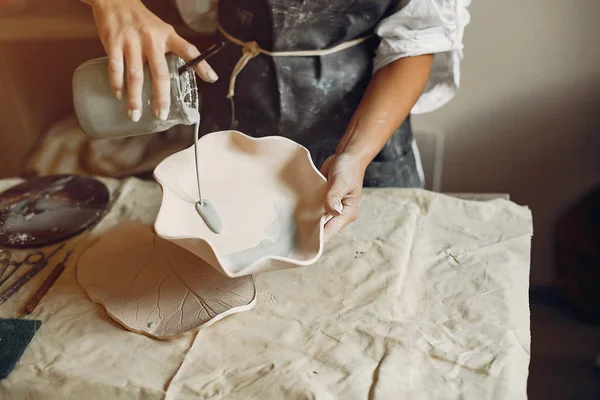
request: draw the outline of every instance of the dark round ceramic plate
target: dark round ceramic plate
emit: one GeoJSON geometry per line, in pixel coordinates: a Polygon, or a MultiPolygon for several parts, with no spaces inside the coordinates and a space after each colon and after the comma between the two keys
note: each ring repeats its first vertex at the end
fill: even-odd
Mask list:
{"type": "Polygon", "coordinates": [[[33,178],[0,193],[0,247],[17,248],[36,248],[56,243],[74,236],[86,229],[96,222],[102,217],[107,207],[110,195],[105,185],[94,178],[77,175],[53,175],[33,178]]]}

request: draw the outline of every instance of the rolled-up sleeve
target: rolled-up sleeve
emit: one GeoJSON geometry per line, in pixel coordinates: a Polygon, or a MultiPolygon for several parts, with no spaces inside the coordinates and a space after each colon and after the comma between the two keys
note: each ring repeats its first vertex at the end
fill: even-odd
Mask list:
{"type": "Polygon", "coordinates": [[[401,58],[429,54],[434,54],[433,65],[427,84],[421,96],[411,111],[414,115],[433,111],[450,101],[457,93],[460,83],[460,63],[463,57],[463,46],[462,42],[464,29],[471,19],[467,8],[472,0],[404,0],[399,7],[398,11],[381,21],[376,30],[377,35],[382,39],[376,54],[374,65],[375,72],[387,65],[401,58]]]}

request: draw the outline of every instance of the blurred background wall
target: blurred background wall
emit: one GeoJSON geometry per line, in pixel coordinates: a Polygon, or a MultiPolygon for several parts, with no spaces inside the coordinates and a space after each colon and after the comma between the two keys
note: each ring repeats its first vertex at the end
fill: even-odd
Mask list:
{"type": "Polygon", "coordinates": [[[430,126],[439,127],[445,134],[442,190],[453,192],[507,192],[515,202],[531,207],[534,217],[534,233],[532,255],[532,285],[552,282],[553,274],[551,231],[558,212],[600,181],[600,0],[509,0],[503,1],[473,0],[471,8],[471,22],[464,33],[465,57],[462,67],[462,87],[456,99],[436,112],[413,118],[417,127],[430,126]]]}

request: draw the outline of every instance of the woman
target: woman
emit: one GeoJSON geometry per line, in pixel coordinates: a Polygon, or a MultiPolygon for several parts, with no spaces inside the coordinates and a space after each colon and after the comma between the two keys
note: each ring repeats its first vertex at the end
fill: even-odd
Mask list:
{"type": "MultiPolygon", "coordinates": [[[[469,19],[467,0],[218,0],[219,36],[232,43],[211,59],[211,66],[206,61],[196,66],[196,72],[207,84],[202,89],[203,132],[234,127],[251,136],[283,135],[307,147],[329,183],[325,208],[334,217],[327,223],[325,236],[328,240],[356,218],[363,185],[381,187],[423,187],[420,163],[411,132],[409,114],[431,111],[448,102],[458,90],[463,30],[469,19]]],[[[126,95],[129,117],[136,122],[141,116],[141,94],[144,61],[149,63],[153,85],[153,111],[157,119],[166,119],[169,111],[170,88],[165,53],[172,52],[189,61],[199,55],[197,48],[178,36],[172,28],[146,9],[140,0],[82,0],[92,6],[100,37],[109,58],[110,81],[117,98],[126,95]]],[[[188,9],[185,20],[194,19],[188,9]]]]}

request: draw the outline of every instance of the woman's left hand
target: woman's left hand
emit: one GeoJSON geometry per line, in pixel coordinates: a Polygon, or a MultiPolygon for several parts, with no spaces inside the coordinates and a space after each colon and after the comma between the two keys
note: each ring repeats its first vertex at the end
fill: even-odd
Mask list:
{"type": "Polygon", "coordinates": [[[347,153],[341,153],[329,157],[323,164],[321,171],[324,176],[328,179],[328,191],[326,196],[325,205],[326,210],[330,215],[334,216],[325,226],[324,238],[326,242],[338,233],[358,217],[363,182],[365,169],[359,158],[347,153]]]}

